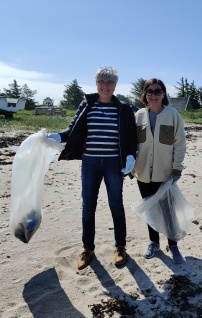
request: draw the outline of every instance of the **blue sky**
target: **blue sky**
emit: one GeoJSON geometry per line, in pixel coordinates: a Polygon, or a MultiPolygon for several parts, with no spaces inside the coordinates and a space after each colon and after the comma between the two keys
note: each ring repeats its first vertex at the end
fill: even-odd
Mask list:
{"type": "Polygon", "coordinates": [[[42,102],[45,97],[51,97],[56,105],[63,97],[64,85],[69,85],[75,78],[85,93],[96,92],[94,75],[99,66],[110,65],[117,69],[119,78],[115,93],[130,95],[131,83],[141,78],[146,79],[153,77],[157,77],[164,81],[171,96],[175,97],[175,86],[182,76],[190,83],[194,80],[196,87],[202,87],[202,0],[155,0],[151,1],[147,0],[56,0],[11,0],[1,2],[1,17],[0,22],[1,34],[0,57],[0,89],[6,88],[15,78],[19,85],[27,84],[31,90],[37,90],[36,101],[42,102]]]}

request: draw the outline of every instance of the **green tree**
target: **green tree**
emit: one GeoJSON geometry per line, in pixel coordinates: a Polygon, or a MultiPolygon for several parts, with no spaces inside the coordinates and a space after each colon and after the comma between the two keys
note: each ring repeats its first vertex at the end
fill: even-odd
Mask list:
{"type": "Polygon", "coordinates": [[[49,98],[51,97],[46,97],[43,101],[43,105],[44,105],[48,107],[53,107],[54,102],[53,99],[49,98]]]}
{"type": "Polygon", "coordinates": [[[36,105],[36,103],[34,99],[34,95],[38,94],[37,93],[37,90],[32,90],[27,86],[29,85],[25,84],[22,87],[21,92],[21,96],[26,98],[25,109],[28,110],[34,109],[36,105]]]}
{"type": "Polygon", "coordinates": [[[37,92],[36,90],[32,90],[27,86],[29,85],[25,84],[21,87],[18,85],[16,80],[14,79],[13,83],[9,84],[9,89],[4,88],[4,93],[1,94],[1,96],[5,96],[8,98],[18,98],[22,97],[26,98],[25,109],[30,110],[35,108],[36,104],[36,103],[33,97],[37,92]]]}
{"type": "Polygon", "coordinates": [[[189,95],[187,96],[191,96],[190,97],[199,101],[199,92],[194,83],[194,81],[190,84],[189,89],[189,95]]]}
{"type": "Polygon", "coordinates": [[[199,87],[198,90],[198,100],[201,108],[202,106],[202,87],[199,87]]]}
{"type": "Polygon", "coordinates": [[[138,102],[142,94],[146,80],[145,80],[142,78],[139,79],[135,82],[130,83],[132,84],[132,87],[130,91],[133,96],[133,97],[135,101],[138,100],[138,102]]]}
{"type": "Polygon", "coordinates": [[[79,105],[84,98],[84,92],[83,92],[81,87],[78,84],[77,80],[75,78],[70,85],[64,85],[65,87],[65,89],[63,93],[64,100],[62,101],[61,102],[62,107],[69,109],[77,109],[79,105]]]}
{"type": "Polygon", "coordinates": [[[185,97],[185,86],[184,79],[183,77],[179,80],[181,81],[176,83],[180,86],[179,87],[174,85],[174,87],[175,87],[177,91],[176,95],[178,96],[176,97],[185,97]]]}
{"type": "Polygon", "coordinates": [[[183,76],[180,80],[181,81],[176,83],[180,86],[174,86],[177,90],[177,97],[190,97],[196,99],[198,99],[198,94],[197,89],[194,83],[194,80],[190,85],[186,77],[184,80],[183,76]]]}
{"type": "Polygon", "coordinates": [[[130,104],[134,103],[133,102],[131,96],[126,95],[128,96],[126,96],[121,94],[117,94],[116,96],[120,101],[124,101],[130,104]]]}
{"type": "Polygon", "coordinates": [[[190,85],[186,77],[184,80],[183,76],[180,81],[176,83],[180,86],[174,86],[177,90],[177,97],[187,97],[192,99],[193,107],[194,109],[198,109],[200,106],[198,105],[202,103],[201,102],[200,88],[197,89],[193,80],[191,84],[190,85]]]}
{"type": "Polygon", "coordinates": [[[190,85],[187,80],[187,78],[185,78],[184,84],[184,88],[185,96],[188,97],[190,96],[190,85]]]}
{"type": "Polygon", "coordinates": [[[20,86],[18,85],[16,80],[14,79],[13,83],[12,83],[8,85],[10,89],[5,89],[4,87],[4,90],[6,97],[11,98],[20,98],[21,94],[21,90],[22,90],[20,86]]]}

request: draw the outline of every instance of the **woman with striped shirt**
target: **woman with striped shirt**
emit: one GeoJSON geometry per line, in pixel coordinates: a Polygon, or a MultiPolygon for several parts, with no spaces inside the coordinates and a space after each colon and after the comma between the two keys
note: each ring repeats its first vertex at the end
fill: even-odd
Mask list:
{"type": "Polygon", "coordinates": [[[117,71],[111,67],[103,67],[98,70],[95,77],[97,88],[97,93],[85,95],[85,100],[79,105],[78,110],[69,127],[65,130],[56,134],[47,134],[47,138],[53,138],[61,143],[66,142],[65,148],[60,155],[59,160],[69,160],[78,159],[82,160],[82,225],[83,227],[82,238],[84,250],[79,257],[77,264],[79,270],[85,268],[90,262],[94,254],[95,246],[95,214],[99,190],[102,180],[104,180],[107,191],[109,205],[114,223],[115,248],[114,265],[120,265],[126,263],[126,225],[122,194],[123,190],[123,176],[129,174],[134,168],[137,144],[136,135],[136,127],[134,115],[131,106],[124,102],[119,101],[113,94],[115,90],[118,79],[117,71]]]}

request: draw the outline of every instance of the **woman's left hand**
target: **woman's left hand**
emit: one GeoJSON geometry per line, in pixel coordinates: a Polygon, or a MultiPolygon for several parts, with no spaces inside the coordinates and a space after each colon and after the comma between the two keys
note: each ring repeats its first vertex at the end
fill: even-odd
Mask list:
{"type": "Polygon", "coordinates": [[[135,164],[135,160],[133,156],[134,155],[128,155],[126,159],[126,167],[121,170],[121,172],[125,175],[130,174],[128,173],[132,172],[133,169],[135,164]]]}

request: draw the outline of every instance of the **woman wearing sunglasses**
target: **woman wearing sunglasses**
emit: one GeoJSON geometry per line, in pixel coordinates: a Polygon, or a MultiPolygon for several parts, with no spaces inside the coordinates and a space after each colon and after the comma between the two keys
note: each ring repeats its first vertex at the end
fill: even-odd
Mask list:
{"type": "MultiPolygon", "coordinates": [[[[138,143],[138,153],[134,171],[137,177],[139,189],[142,197],[144,198],[152,195],[156,193],[162,183],[165,182],[171,178],[173,178],[173,182],[175,182],[180,178],[183,167],[183,162],[186,150],[186,144],[184,127],[182,118],[175,108],[168,106],[169,102],[166,91],[166,87],[162,81],[155,78],[153,78],[146,81],[140,101],[146,106],[135,113],[136,119],[138,143]]],[[[143,256],[148,259],[153,257],[156,251],[160,250],[159,237],[159,233],[148,225],[148,227],[150,242],[143,256]]],[[[168,238],[168,243],[171,254],[174,263],[180,263],[184,260],[177,246],[177,242],[173,241],[168,238]]]]}

